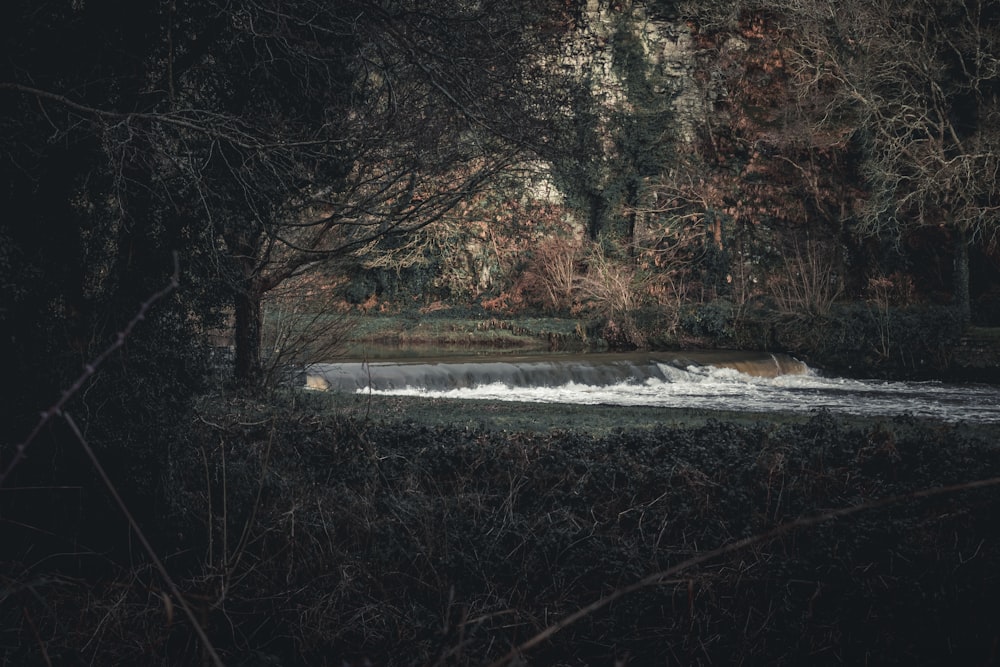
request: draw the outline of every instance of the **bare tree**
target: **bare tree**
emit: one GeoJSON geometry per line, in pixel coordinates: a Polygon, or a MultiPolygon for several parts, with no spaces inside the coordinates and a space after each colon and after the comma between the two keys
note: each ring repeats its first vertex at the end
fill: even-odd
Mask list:
{"type": "MultiPolygon", "coordinates": [[[[121,62],[49,78],[33,70],[37,62],[7,69],[0,92],[19,97],[24,114],[36,114],[66,141],[97,136],[112,184],[98,199],[115,202],[123,220],[141,216],[130,208],[140,196],[153,200],[165,218],[187,220],[184,234],[204,235],[198,261],[229,296],[235,316],[236,377],[242,383],[254,384],[261,370],[261,301],[267,292],[322,263],[385,237],[408,234],[432,223],[514,161],[536,134],[545,88],[537,77],[549,34],[563,9],[552,7],[555,23],[543,19],[548,9],[522,3],[444,1],[427,8],[412,0],[336,2],[251,0],[236,7],[222,1],[138,9],[146,32],[130,42],[121,62]]],[[[78,16],[95,11],[84,5],[53,9],[53,27],[71,31],[78,16]]],[[[109,30],[127,31],[111,16],[102,18],[109,30]]]]}
{"type": "Polygon", "coordinates": [[[1000,14],[995,3],[978,0],[889,0],[838,2],[823,0],[780,0],[769,3],[800,36],[794,60],[803,97],[823,101],[822,122],[826,127],[852,125],[865,153],[864,172],[870,191],[858,228],[861,233],[897,237],[922,226],[948,229],[955,241],[954,301],[967,318],[970,312],[968,250],[970,242],[995,242],[1000,201],[1000,14]]]}
{"type": "MultiPolygon", "coordinates": [[[[256,171],[273,180],[272,188],[239,217],[231,215],[220,224],[228,255],[234,259],[236,376],[249,382],[260,367],[261,296],[317,264],[388,237],[406,235],[436,221],[514,161],[524,147],[522,132],[532,129],[522,96],[530,86],[517,84],[531,74],[531,28],[512,20],[498,3],[439,3],[432,12],[420,9],[419,3],[402,2],[379,5],[360,1],[347,11],[302,13],[297,22],[263,2],[243,20],[244,37],[269,53],[284,51],[286,61],[301,69],[302,93],[323,100],[323,108],[300,126],[279,126],[280,138],[256,171]],[[349,43],[349,50],[328,52],[326,38],[349,43]]],[[[237,173],[237,181],[245,192],[261,188],[259,176],[237,173]]],[[[234,170],[223,169],[228,179],[234,170]]]]}

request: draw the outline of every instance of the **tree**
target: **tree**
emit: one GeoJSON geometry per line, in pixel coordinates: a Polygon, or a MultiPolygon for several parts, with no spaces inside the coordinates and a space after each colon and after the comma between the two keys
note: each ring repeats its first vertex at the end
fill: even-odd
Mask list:
{"type": "MultiPolygon", "coordinates": [[[[531,37],[531,26],[512,22],[499,3],[436,5],[432,14],[406,2],[376,8],[362,4],[348,12],[349,24],[339,15],[330,22],[346,33],[355,46],[338,60],[349,74],[340,90],[304,91],[307,96],[324,98],[323,114],[336,119],[324,140],[336,150],[316,161],[298,151],[288,162],[298,168],[301,164],[338,165],[336,174],[314,169],[291,187],[282,182],[286,196],[275,190],[264,201],[282,203],[272,208],[254,207],[253,224],[239,218],[223,236],[231,255],[242,258],[236,268],[236,375],[242,381],[252,381],[259,364],[260,299],[264,293],[319,262],[365,246],[380,238],[404,236],[432,223],[516,159],[532,126],[522,95],[534,79],[527,77],[538,41],[531,37]]],[[[302,142],[301,136],[315,137],[316,129],[307,125],[284,143],[302,142]]],[[[287,56],[293,62],[304,57],[300,49],[287,56]]],[[[521,21],[536,14],[525,12],[518,14],[521,21]]],[[[314,30],[316,18],[311,16],[309,28],[314,30]]]]}
{"type": "MultiPolygon", "coordinates": [[[[260,298],[283,281],[384,236],[402,236],[429,224],[515,159],[537,132],[545,94],[536,60],[559,28],[560,7],[553,9],[554,23],[543,20],[547,9],[499,2],[439,2],[428,12],[416,1],[285,1],[129,3],[122,0],[94,0],[83,3],[14,0],[0,10],[0,204],[5,212],[0,230],[0,334],[10,358],[4,376],[10,438],[0,443],[1,459],[92,358],[107,347],[143,301],[166,285],[180,257],[180,287],[155,307],[68,407],[96,447],[111,456],[137,493],[153,494],[162,461],[179,441],[190,397],[202,389],[207,361],[198,340],[228,309],[236,315],[236,380],[250,386],[260,378],[260,298]]],[[[72,487],[87,469],[74,458],[72,440],[56,429],[17,471],[49,485],[72,487]]]]}
{"type": "MultiPolygon", "coordinates": [[[[170,282],[176,253],[182,259],[184,288],[157,302],[116,353],[106,359],[65,407],[101,456],[136,515],[148,518],[166,458],[180,437],[191,396],[202,390],[206,361],[196,342],[198,324],[210,320],[217,292],[197,276],[208,266],[209,230],[165,197],[169,187],[160,177],[162,152],[150,133],[146,89],[151,73],[146,58],[165,10],[160,4],[95,2],[82,7],[71,3],[11,2],[0,7],[0,42],[4,57],[0,67],[0,224],[0,340],[4,340],[7,362],[1,383],[5,398],[5,437],[0,438],[0,458],[6,472],[17,443],[101,351],[107,349],[144,302],[170,282]]],[[[93,489],[92,469],[61,420],[54,420],[2,486],[49,489],[45,492],[1,493],[5,518],[17,517],[5,534],[3,558],[26,547],[66,552],[65,537],[93,528],[93,547],[101,549],[122,542],[104,493],[75,492],[70,489],[93,489]]]]}
{"type": "Polygon", "coordinates": [[[852,124],[865,156],[863,172],[870,190],[858,227],[861,233],[899,238],[918,228],[942,228],[954,238],[954,302],[966,320],[970,317],[969,243],[991,244],[996,240],[1000,207],[1000,47],[1000,6],[980,0],[879,0],[875,2],[834,3],[823,0],[792,0],[769,3],[800,37],[796,60],[802,95],[826,101],[821,121],[828,126],[852,124]]]}
{"type": "MultiPolygon", "coordinates": [[[[235,316],[236,381],[253,385],[260,371],[261,298],[283,281],[381,237],[404,235],[432,223],[515,159],[535,130],[543,106],[537,72],[550,33],[557,32],[562,8],[536,8],[530,3],[439,1],[430,11],[414,0],[381,3],[358,0],[334,3],[250,1],[241,4],[176,2],[141,7],[110,1],[82,3],[14,3],[6,26],[32,25],[28,33],[45,47],[37,48],[14,29],[4,35],[6,51],[14,56],[0,78],[0,94],[17,109],[5,116],[9,151],[15,161],[53,140],[88,149],[57,171],[63,182],[42,168],[27,176],[28,189],[9,195],[27,210],[36,205],[31,195],[47,183],[56,189],[52,198],[87,218],[73,181],[87,181],[92,192],[85,201],[102,206],[112,200],[120,218],[109,223],[133,241],[151,230],[130,221],[159,216],[172,238],[156,233],[160,264],[173,243],[199,271],[197,284],[209,293],[226,295],[235,316]],[[78,44],[79,61],[63,62],[51,42],[78,44]],[[97,164],[108,177],[99,185],[87,179],[97,164]]],[[[80,226],[65,220],[60,230],[69,240],[80,236],[80,226]]],[[[98,248],[108,237],[105,231],[92,237],[98,248]]],[[[114,254],[127,253],[124,245],[114,245],[114,254]]]]}

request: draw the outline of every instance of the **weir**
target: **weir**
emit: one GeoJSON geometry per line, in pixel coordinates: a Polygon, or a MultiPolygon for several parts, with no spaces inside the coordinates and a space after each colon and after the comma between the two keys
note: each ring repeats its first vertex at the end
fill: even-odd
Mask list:
{"type": "Polygon", "coordinates": [[[314,364],[307,369],[304,383],[308,388],[353,394],[362,393],[494,401],[634,406],[756,413],[770,412],[809,413],[818,410],[875,417],[910,415],[938,420],[1000,423],[1000,386],[988,385],[851,379],[814,373],[801,362],[787,355],[728,352],[686,352],[678,353],[606,354],[585,355],[425,359],[418,361],[347,362],[335,364],[314,364]]]}
{"type": "Polygon", "coordinates": [[[750,376],[772,378],[784,375],[801,375],[810,372],[805,364],[787,355],[726,352],[684,352],[686,353],[606,354],[570,356],[535,356],[486,360],[477,358],[410,361],[347,362],[332,364],[313,364],[306,369],[306,387],[312,389],[351,392],[367,389],[385,391],[410,388],[443,391],[499,384],[514,388],[558,387],[571,384],[602,387],[620,384],[643,384],[652,379],[669,383],[672,369],[682,370],[694,367],[730,368],[750,376]]]}

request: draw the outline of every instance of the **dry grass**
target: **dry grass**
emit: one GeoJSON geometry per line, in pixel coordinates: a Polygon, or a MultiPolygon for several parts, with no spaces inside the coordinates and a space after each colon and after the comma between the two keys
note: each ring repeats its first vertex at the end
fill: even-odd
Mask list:
{"type": "Polygon", "coordinates": [[[539,242],[521,279],[523,289],[533,303],[556,313],[569,312],[576,303],[577,289],[581,274],[584,251],[582,239],[553,236],[539,242]]]}
{"type": "MultiPolygon", "coordinates": [[[[177,582],[225,662],[268,664],[479,665],[502,659],[521,645],[532,664],[612,664],[627,657],[636,665],[668,658],[686,665],[731,662],[782,664],[856,662],[866,651],[872,659],[968,659],[988,651],[986,630],[998,618],[985,603],[1000,589],[1000,552],[985,539],[999,502],[995,492],[981,491],[882,507],[796,532],[767,532],[832,507],[853,508],[898,494],[1000,472],[1000,452],[960,427],[899,423],[855,427],[821,415],[806,423],[739,425],[708,421],[696,427],[609,431],[600,436],[555,430],[527,433],[390,421],[376,423],[326,416],[300,406],[232,402],[203,405],[189,448],[177,455],[169,516],[158,532],[177,582]]],[[[145,566],[109,569],[102,577],[41,577],[26,568],[4,581],[2,654],[9,659],[64,662],[72,655],[93,663],[198,664],[203,651],[145,566]]]]}

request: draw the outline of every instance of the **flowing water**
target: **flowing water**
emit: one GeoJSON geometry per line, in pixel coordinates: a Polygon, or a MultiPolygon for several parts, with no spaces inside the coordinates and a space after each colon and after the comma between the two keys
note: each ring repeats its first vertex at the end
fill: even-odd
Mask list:
{"type": "Polygon", "coordinates": [[[716,352],[613,354],[452,359],[314,364],[307,369],[306,386],[313,389],[377,394],[505,401],[668,407],[757,412],[780,411],[807,412],[824,408],[836,413],[870,416],[910,415],[952,421],[1000,423],[1000,387],[991,385],[863,380],[824,376],[785,355],[716,352]]]}

